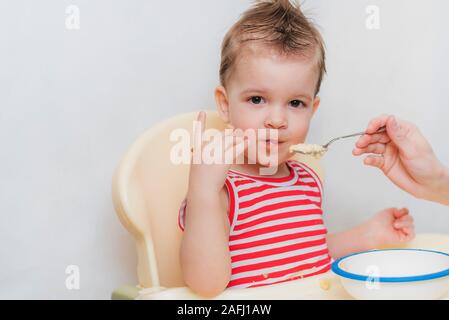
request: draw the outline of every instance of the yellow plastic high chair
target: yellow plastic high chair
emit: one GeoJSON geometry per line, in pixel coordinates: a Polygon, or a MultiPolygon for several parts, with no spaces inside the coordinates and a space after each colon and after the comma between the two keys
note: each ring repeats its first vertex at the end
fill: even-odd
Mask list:
{"type": "MultiPolygon", "coordinates": [[[[112,299],[201,299],[185,286],[182,276],[179,256],[182,233],[178,225],[178,212],[182,201],[186,195],[188,183],[189,163],[177,164],[170,160],[171,149],[178,141],[171,141],[170,137],[174,130],[185,129],[192,135],[193,121],[197,119],[198,111],[176,116],[162,122],[143,133],[129,148],[122,159],[113,177],[112,192],[113,203],[117,214],[121,222],[134,238],[136,242],[138,259],[137,272],[139,282],[137,286],[127,286],[116,289],[112,294],[112,299]]],[[[330,273],[317,276],[263,287],[244,289],[227,289],[215,299],[349,299],[348,294],[343,290],[337,277],[330,273]]],[[[407,246],[438,249],[438,243],[443,251],[449,251],[449,243],[448,236],[436,235],[421,235],[407,246]]],[[[223,131],[226,126],[215,111],[207,111],[206,129],[213,128],[223,131]]],[[[322,178],[322,172],[317,160],[310,157],[296,155],[293,158],[307,164],[322,178]]]]}
{"type": "MultiPolygon", "coordinates": [[[[174,164],[170,158],[171,150],[177,141],[170,141],[170,135],[174,130],[185,129],[191,136],[193,129],[193,121],[198,117],[198,111],[179,115],[162,122],[143,133],[130,147],[122,159],[114,175],[112,191],[114,207],[121,222],[134,238],[137,246],[138,263],[137,270],[139,287],[125,287],[115,291],[112,297],[116,298],[134,296],[139,288],[152,288],[155,292],[167,288],[181,287],[185,286],[182,277],[179,258],[179,254],[182,232],[179,228],[177,222],[179,209],[182,201],[186,195],[188,183],[189,164],[174,164]]],[[[223,131],[227,126],[219,117],[217,111],[207,111],[206,129],[214,128],[223,131]]],[[[309,165],[320,175],[320,169],[316,160],[303,156],[300,160],[309,165]]]]}

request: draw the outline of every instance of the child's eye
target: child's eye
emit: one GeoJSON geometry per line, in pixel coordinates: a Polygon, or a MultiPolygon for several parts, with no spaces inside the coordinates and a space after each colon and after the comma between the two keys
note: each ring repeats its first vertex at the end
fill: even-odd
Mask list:
{"type": "Polygon", "coordinates": [[[296,108],[301,107],[306,107],[306,105],[303,101],[299,100],[293,100],[290,102],[292,106],[296,108]]]}
{"type": "Polygon", "coordinates": [[[254,104],[256,104],[256,105],[261,103],[262,100],[263,102],[263,98],[259,96],[256,96],[252,97],[248,100],[250,101],[254,104]]]}

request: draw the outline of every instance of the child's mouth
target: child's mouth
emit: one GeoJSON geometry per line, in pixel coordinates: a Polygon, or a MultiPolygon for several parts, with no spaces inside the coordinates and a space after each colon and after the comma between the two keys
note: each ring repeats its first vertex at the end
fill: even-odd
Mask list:
{"type": "Polygon", "coordinates": [[[265,141],[266,145],[269,146],[278,146],[278,147],[283,145],[284,141],[272,140],[268,139],[266,140],[265,141]]]}

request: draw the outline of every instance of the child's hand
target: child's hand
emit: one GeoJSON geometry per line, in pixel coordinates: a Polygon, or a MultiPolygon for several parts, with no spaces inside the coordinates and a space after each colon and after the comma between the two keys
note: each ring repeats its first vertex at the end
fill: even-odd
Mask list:
{"type": "Polygon", "coordinates": [[[373,217],[366,222],[350,230],[335,234],[329,234],[327,237],[328,246],[330,255],[335,259],[358,252],[376,249],[384,247],[398,246],[413,239],[415,235],[413,219],[408,213],[408,209],[389,208],[379,212],[373,217]]]}
{"type": "Polygon", "coordinates": [[[399,245],[414,239],[415,233],[413,219],[407,208],[400,209],[394,208],[390,208],[379,212],[364,224],[365,231],[369,245],[373,249],[384,246],[399,245]]]}
{"type": "Polygon", "coordinates": [[[228,171],[232,164],[236,162],[236,158],[242,154],[248,146],[248,142],[243,135],[239,135],[239,131],[235,131],[224,133],[220,133],[220,136],[214,137],[207,142],[203,142],[201,139],[204,135],[206,123],[206,113],[202,111],[199,114],[197,119],[200,123],[202,127],[196,126],[193,139],[193,154],[189,178],[189,191],[194,189],[194,192],[218,192],[223,188],[228,171]],[[203,157],[213,155],[209,161],[203,157]],[[231,149],[233,156],[226,158],[230,153],[231,149]],[[215,161],[215,159],[222,159],[222,161],[215,161]],[[217,152],[221,157],[216,156],[217,152]]]}

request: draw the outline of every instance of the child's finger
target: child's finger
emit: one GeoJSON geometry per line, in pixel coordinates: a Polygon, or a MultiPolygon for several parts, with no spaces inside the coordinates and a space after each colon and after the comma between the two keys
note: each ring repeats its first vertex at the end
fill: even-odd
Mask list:
{"type": "Polygon", "coordinates": [[[247,137],[237,137],[234,139],[234,143],[231,145],[235,148],[240,145],[243,144],[244,144],[246,148],[248,145],[248,141],[247,137]]]}
{"type": "Polygon", "coordinates": [[[412,216],[408,214],[403,216],[402,217],[397,219],[396,222],[412,224],[414,223],[414,220],[412,216]]]}
{"type": "Polygon", "coordinates": [[[244,141],[239,143],[235,147],[236,152],[234,154],[234,160],[244,152],[248,147],[249,143],[248,144],[248,139],[244,139],[244,141]]]}
{"type": "Polygon", "coordinates": [[[406,215],[408,215],[409,211],[407,208],[403,208],[399,209],[394,209],[393,212],[393,216],[397,219],[398,219],[406,215]]]}
{"type": "MultiPolygon", "coordinates": [[[[414,221],[413,217],[409,214],[408,215],[408,211],[404,208],[405,209],[400,209],[404,212],[406,212],[406,214],[401,215],[403,216],[396,217],[396,221],[399,222],[412,222],[414,221]]],[[[396,209],[396,211],[401,211],[397,209],[396,209]]],[[[398,215],[400,214],[398,213],[397,213],[398,215]]]]}
{"type": "Polygon", "coordinates": [[[197,119],[196,117],[197,124],[195,127],[194,131],[194,135],[198,137],[199,136],[204,133],[205,128],[206,124],[206,114],[204,111],[200,111],[198,114],[197,119]]]}
{"type": "Polygon", "coordinates": [[[403,242],[407,242],[411,240],[415,237],[415,235],[413,231],[409,230],[405,231],[404,229],[404,231],[400,231],[402,235],[403,241],[403,242]]]}
{"type": "Polygon", "coordinates": [[[414,227],[413,229],[411,229],[407,236],[408,240],[409,241],[414,239],[416,234],[415,233],[414,227]]]}
{"type": "Polygon", "coordinates": [[[198,121],[200,122],[201,121],[202,113],[204,111],[201,111],[198,113],[197,120],[198,121]]]}
{"type": "Polygon", "coordinates": [[[382,156],[368,155],[364,160],[364,164],[367,165],[379,168],[381,170],[384,165],[384,159],[382,156]]]}
{"type": "Polygon", "coordinates": [[[409,235],[413,233],[414,228],[411,226],[409,227],[405,227],[403,228],[403,232],[407,235],[409,235]]]}
{"type": "Polygon", "coordinates": [[[414,228],[404,228],[406,229],[401,229],[399,232],[401,236],[402,234],[403,241],[409,241],[413,239],[414,239],[415,235],[414,228]]]}
{"type": "Polygon", "coordinates": [[[202,146],[202,138],[205,131],[205,124],[206,114],[204,111],[200,111],[197,117],[197,121],[194,125],[193,138],[193,144],[194,148],[201,148],[202,146]]]}
{"type": "Polygon", "coordinates": [[[242,154],[248,147],[248,141],[247,137],[232,137],[232,139],[226,138],[229,140],[224,149],[224,153],[225,161],[226,164],[234,164],[237,162],[235,162],[238,156],[242,154]]]}
{"type": "Polygon", "coordinates": [[[230,134],[232,135],[226,135],[224,138],[224,146],[223,150],[226,152],[229,152],[229,150],[234,149],[236,149],[238,145],[244,142],[248,138],[241,136],[237,136],[230,134]]]}
{"type": "Polygon", "coordinates": [[[224,150],[226,150],[230,147],[234,145],[239,142],[239,138],[237,138],[232,135],[226,135],[224,139],[224,150]]]}
{"type": "Polygon", "coordinates": [[[366,148],[355,148],[353,151],[353,155],[360,155],[365,153],[382,154],[384,153],[386,149],[386,145],[381,143],[376,143],[368,145],[366,148]]]}
{"type": "Polygon", "coordinates": [[[393,226],[395,226],[393,227],[397,229],[401,229],[412,228],[413,227],[413,223],[414,222],[406,220],[408,221],[403,221],[395,222],[393,226]]]}
{"type": "Polygon", "coordinates": [[[408,237],[401,231],[400,230],[398,234],[399,240],[400,242],[404,242],[406,241],[406,237],[408,237]]]}
{"type": "Polygon", "coordinates": [[[202,145],[202,149],[209,153],[213,152],[214,153],[221,153],[225,151],[230,147],[234,145],[239,142],[241,142],[237,140],[243,138],[235,137],[227,131],[219,133],[218,134],[212,131],[209,131],[202,137],[205,142],[203,147],[202,145]]]}
{"type": "Polygon", "coordinates": [[[237,137],[241,137],[245,136],[245,134],[242,129],[238,128],[236,130],[235,128],[232,132],[233,135],[237,137]]]}
{"type": "Polygon", "coordinates": [[[202,111],[201,111],[198,117],[201,124],[201,132],[204,133],[206,125],[206,119],[207,115],[206,112],[202,111]]]}

